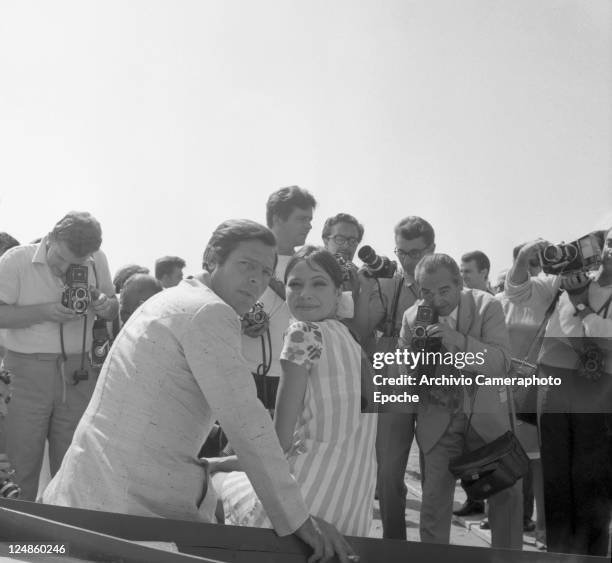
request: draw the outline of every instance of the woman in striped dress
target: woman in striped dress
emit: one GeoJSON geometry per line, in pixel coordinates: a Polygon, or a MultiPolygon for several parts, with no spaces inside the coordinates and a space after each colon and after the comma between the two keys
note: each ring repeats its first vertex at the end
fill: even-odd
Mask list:
{"type": "MultiPolygon", "coordinates": [[[[305,247],[292,258],[286,270],[287,303],[295,320],[286,333],[281,357],[282,373],[276,401],[275,426],[280,442],[287,456],[292,473],[300,485],[304,499],[312,514],[330,522],[344,535],[368,536],[371,527],[376,473],[374,448],[376,429],[376,415],[360,413],[361,383],[361,349],[344,324],[336,319],[336,311],[341,295],[342,273],[332,254],[316,247],[305,247]]],[[[226,524],[270,527],[269,521],[244,472],[232,472],[224,478],[220,487],[226,524]]]]}

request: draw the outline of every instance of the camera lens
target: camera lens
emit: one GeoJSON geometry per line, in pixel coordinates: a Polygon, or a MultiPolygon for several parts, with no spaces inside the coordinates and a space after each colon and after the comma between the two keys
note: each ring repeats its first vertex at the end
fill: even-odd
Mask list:
{"type": "Polygon", "coordinates": [[[415,337],[419,338],[423,338],[426,337],[426,328],[422,326],[417,326],[413,329],[415,337]]]}
{"type": "Polygon", "coordinates": [[[549,245],[544,249],[543,254],[544,259],[548,262],[552,263],[556,263],[562,261],[564,255],[563,248],[559,245],[549,245]]]}

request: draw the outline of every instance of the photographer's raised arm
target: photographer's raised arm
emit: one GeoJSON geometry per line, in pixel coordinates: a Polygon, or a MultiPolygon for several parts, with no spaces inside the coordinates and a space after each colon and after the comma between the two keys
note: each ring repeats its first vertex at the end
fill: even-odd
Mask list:
{"type": "Polygon", "coordinates": [[[525,304],[533,299],[550,304],[559,290],[561,280],[559,276],[537,277],[530,277],[529,268],[529,262],[539,260],[538,255],[541,250],[551,243],[541,238],[523,245],[507,275],[505,286],[505,293],[510,302],[517,304],[525,304]]]}
{"type": "Polygon", "coordinates": [[[6,328],[13,329],[26,328],[44,322],[53,322],[62,323],[72,321],[80,317],[73,310],[66,307],[59,303],[50,303],[20,306],[16,305],[9,305],[0,301],[0,328],[6,328]]]}
{"type": "Polygon", "coordinates": [[[551,243],[542,239],[537,239],[523,245],[507,275],[507,278],[510,283],[516,286],[520,285],[528,281],[530,277],[529,270],[529,261],[538,258],[538,253],[551,243]]]}

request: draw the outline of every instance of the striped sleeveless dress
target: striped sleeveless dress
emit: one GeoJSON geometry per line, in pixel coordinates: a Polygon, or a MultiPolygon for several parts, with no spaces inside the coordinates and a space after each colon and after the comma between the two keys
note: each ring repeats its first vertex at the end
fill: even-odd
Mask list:
{"type": "MultiPolygon", "coordinates": [[[[291,325],[285,336],[281,359],[303,365],[309,373],[302,410],[298,417],[292,443],[287,455],[291,471],[301,488],[302,495],[311,514],[330,522],[344,535],[368,536],[372,524],[374,491],[376,477],[375,446],[377,414],[360,414],[361,396],[361,350],[344,325],[334,318],[316,323],[298,321],[291,325]]],[[[263,527],[272,527],[263,508],[244,472],[232,472],[224,480],[221,493],[227,524],[263,527]]]]}

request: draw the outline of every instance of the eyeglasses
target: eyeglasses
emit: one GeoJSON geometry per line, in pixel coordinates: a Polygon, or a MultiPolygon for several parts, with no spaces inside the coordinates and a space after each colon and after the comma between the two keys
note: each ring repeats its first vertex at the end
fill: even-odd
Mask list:
{"type": "Polygon", "coordinates": [[[360,240],[355,237],[346,237],[342,235],[335,235],[327,238],[330,239],[336,244],[340,246],[347,244],[351,246],[355,246],[359,244],[360,240]]]}
{"type": "Polygon", "coordinates": [[[408,251],[403,250],[395,247],[394,253],[400,260],[406,257],[410,257],[412,259],[418,259],[422,258],[424,254],[428,251],[429,247],[427,247],[420,249],[412,249],[408,251]]]}

